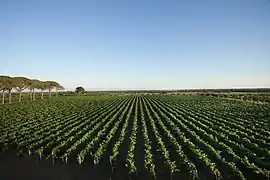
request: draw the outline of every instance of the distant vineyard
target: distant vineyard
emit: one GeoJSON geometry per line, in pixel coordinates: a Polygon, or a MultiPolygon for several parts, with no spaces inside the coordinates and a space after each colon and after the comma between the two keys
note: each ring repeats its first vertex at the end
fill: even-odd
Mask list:
{"type": "Polygon", "coordinates": [[[95,168],[103,169],[108,178],[119,179],[119,171],[122,177],[149,179],[153,178],[178,179],[259,179],[270,179],[270,109],[268,104],[257,104],[205,96],[193,95],[129,95],[125,96],[73,97],[68,99],[63,98],[53,100],[8,104],[0,107],[1,120],[0,125],[0,146],[2,153],[14,152],[22,156],[35,156],[40,159],[46,159],[54,164],[59,162],[80,164],[95,168]]]}

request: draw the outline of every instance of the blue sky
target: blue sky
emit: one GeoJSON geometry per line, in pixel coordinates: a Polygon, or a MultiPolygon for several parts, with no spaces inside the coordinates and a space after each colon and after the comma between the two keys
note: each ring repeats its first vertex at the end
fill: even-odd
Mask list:
{"type": "Polygon", "coordinates": [[[81,85],[89,90],[106,89],[167,89],[200,88],[265,87],[270,87],[270,0],[264,0],[163,0],[62,0],[0,0],[0,73],[12,76],[25,76],[42,80],[56,80],[68,89],[74,90],[76,86],[81,85]]]}

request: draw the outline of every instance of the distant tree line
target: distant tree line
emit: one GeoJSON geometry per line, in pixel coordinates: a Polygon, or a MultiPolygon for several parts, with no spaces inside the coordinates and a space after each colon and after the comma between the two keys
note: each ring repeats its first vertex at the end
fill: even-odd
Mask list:
{"type": "Polygon", "coordinates": [[[8,93],[8,97],[9,101],[7,102],[11,103],[12,91],[14,89],[19,93],[19,97],[18,101],[21,102],[22,100],[22,91],[26,89],[30,90],[29,91],[30,100],[34,100],[36,99],[35,92],[36,89],[41,91],[41,99],[45,98],[44,97],[44,91],[48,90],[49,92],[49,98],[51,98],[51,93],[53,89],[56,89],[56,93],[58,90],[62,90],[65,88],[58,83],[59,82],[51,81],[42,81],[35,79],[31,79],[24,77],[12,77],[8,76],[0,75],[0,91],[2,91],[2,104],[6,103],[5,102],[5,93],[8,93]]]}
{"type": "Polygon", "coordinates": [[[255,93],[259,93],[270,92],[270,88],[236,88],[234,89],[181,89],[169,90],[171,89],[165,90],[128,90],[110,91],[93,91],[91,92],[106,93],[158,93],[162,94],[173,93],[231,93],[238,92],[255,93]]]}

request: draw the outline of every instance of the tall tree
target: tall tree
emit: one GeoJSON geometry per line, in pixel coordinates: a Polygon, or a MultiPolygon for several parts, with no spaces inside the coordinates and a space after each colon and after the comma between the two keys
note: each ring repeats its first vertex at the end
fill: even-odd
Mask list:
{"type": "Polygon", "coordinates": [[[80,94],[85,92],[85,89],[81,86],[80,86],[76,88],[75,91],[76,93],[80,94]]]}
{"type": "Polygon", "coordinates": [[[43,81],[40,81],[37,86],[37,89],[41,90],[41,99],[45,98],[44,97],[44,90],[48,89],[47,88],[47,83],[43,81]]]}
{"type": "Polygon", "coordinates": [[[11,77],[6,77],[5,84],[5,88],[8,92],[9,96],[9,103],[13,102],[12,101],[12,93],[11,92],[14,86],[13,78],[11,77]]]}
{"type": "Polygon", "coordinates": [[[9,103],[13,102],[12,101],[11,97],[12,98],[11,92],[13,88],[13,78],[8,76],[0,76],[0,89],[2,92],[2,104],[4,104],[5,100],[5,96],[4,92],[7,91],[8,91],[9,97],[9,103]]]}
{"type": "Polygon", "coordinates": [[[2,92],[2,104],[4,104],[5,100],[5,94],[4,94],[6,90],[6,77],[8,76],[0,76],[0,89],[2,92]]]}
{"type": "Polygon", "coordinates": [[[35,89],[37,89],[39,85],[40,81],[36,79],[32,79],[28,81],[28,85],[29,93],[30,100],[35,100],[35,89]]]}
{"type": "Polygon", "coordinates": [[[49,98],[51,98],[51,90],[54,88],[60,87],[60,84],[54,81],[46,81],[46,86],[49,91],[49,98]]]}
{"type": "Polygon", "coordinates": [[[51,81],[40,81],[36,79],[32,79],[32,80],[25,77],[12,77],[0,75],[0,91],[2,91],[2,104],[4,104],[5,100],[5,91],[8,91],[9,97],[9,101],[11,104],[11,93],[13,88],[17,90],[19,93],[19,102],[23,101],[22,100],[22,91],[26,89],[27,87],[29,90],[30,101],[31,100],[35,100],[35,89],[37,89],[41,90],[41,99],[43,99],[43,94],[44,90],[48,89],[49,91],[49,98],[51,98],[52,94],[52,89],[56,88],[56,95],[57,97],[57,92],[64,89],[65,88],[58,83],[59,82],[51,81]]]}
{"type": "Polygon", "coordinates": [[[22,92],[22,91],[28,87],[29,83],[29,79],[25,77],[14,77],[13,80],[15,89],[19,92],[19,102],[21,102],[22,92]]]}
{"type": "Polygon", "coordinates": [[[58,92],[59,90],[63,90],[66,89],[62,86],[60,85],[56,87],[56,97],[58,97],[58,92]]]}

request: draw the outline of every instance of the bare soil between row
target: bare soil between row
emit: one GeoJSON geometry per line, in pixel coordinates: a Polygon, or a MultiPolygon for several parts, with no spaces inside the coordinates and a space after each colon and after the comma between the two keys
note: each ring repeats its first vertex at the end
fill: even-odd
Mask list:
{"type": "MultiPolygon", "coordinates": [[[[40,159],[35,156],[26,156],[20,157],[14,153],[5,153],[0,155],[0,179],[3,180],[132,180],[148,180],[152,179],[149,175],[145,174],[135,175],[128,176],[126,169],[119,169],[116,174],[112,176],[111,172],[111,168],[106,164],[96,166],[98,167],[93,167],[93,165],[88,164],[84,164],[80,165],[75,162],[65,163],[61,161],[56,161],[53,165],[52,160],[48,160],[40,159]]],[[[186,177],[183,177],[179,174],[175,174],[172,178],[173,180],[180,179],[186,179],[186,177]]],[[[159,176],[156,177],[157,180],[169,180],[169,177],[159,176]]]]}

